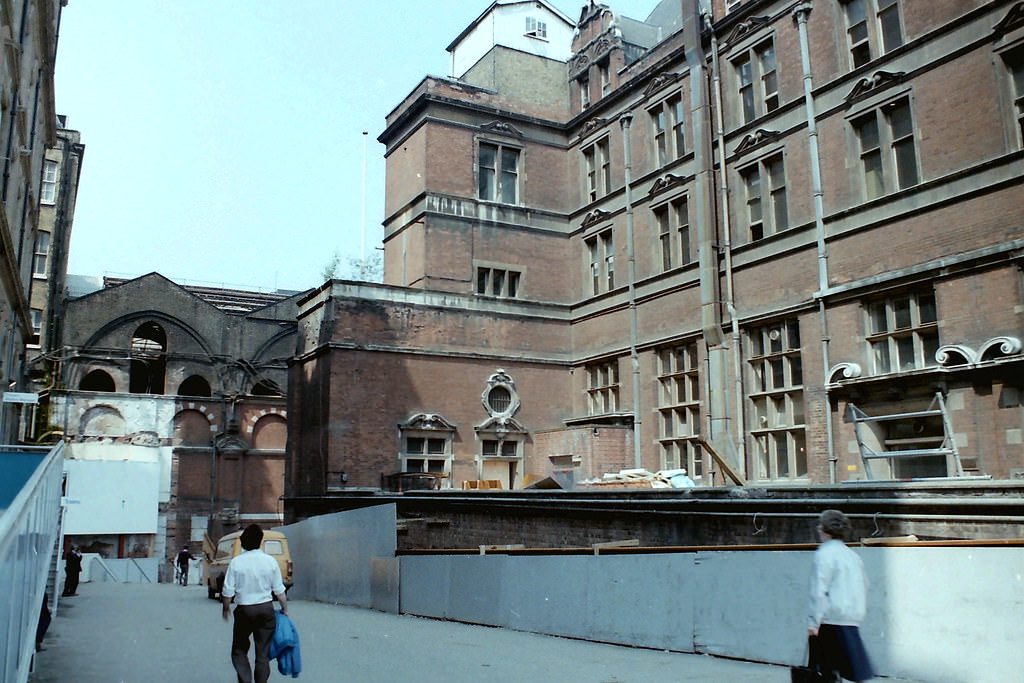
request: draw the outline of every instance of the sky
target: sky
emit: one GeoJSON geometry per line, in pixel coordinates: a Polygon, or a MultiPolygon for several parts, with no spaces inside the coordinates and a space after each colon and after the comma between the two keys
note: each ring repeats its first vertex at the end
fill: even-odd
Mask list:
{"type": "MultiPolygon", "coordinates": [[[[381,247],[384,198],[384,148],[378,141],[387,116],[426,75],[450,76],[450,55],[444,49],[490,4],[490,0],[390,0],[380,3],[351,0],[177,0],[168,3],[133,0],[70,0],[62,13],[55,73],[57,113],[67,116],[67,128],[80,131],[85,153],[74,220],[68,272],[75,275],[133,277],[156,271],[177,282],[267,291],[302,290],[323,284],[323,272],[336,254],[340,260],[339,277],[351,276],[350,262],[381,247]]],[[[657,4],[657,0],[604,0],[614,11],[642,21],[657,4]]],[[[575,22],[586,0],[554,0],[552,4],[575,22]]]]}

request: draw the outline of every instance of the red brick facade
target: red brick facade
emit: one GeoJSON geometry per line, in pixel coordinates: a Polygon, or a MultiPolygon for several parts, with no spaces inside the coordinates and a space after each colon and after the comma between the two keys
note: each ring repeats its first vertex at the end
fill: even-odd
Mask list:
{"type": "Polygon", "coordinates": [[[429,447],[430,431],[412,429],[412,418],[430,416],[446,444],[445,485],[488,477],[489,415],[480,398],[499,367],[512,379],[519,408],[512,416],[509,487],[573,464],[577,480],[638,465],[653,471],[682,466],[704,485],[730,483],[729,469],[749,483],[824,484],[869,477],[862,454],[908,450],[921,455],[871,460],[871,478],[987,476],[1006,479],[1024,475],[1024,280],[1023,141],[1018,87],[1024,64],[1024,2],[895,2],[895,16],[867,0],[868,23],[850,28],[844,3],[741,2],[714,1],[708,28],[669,10],[688,3],[661,3],[649,19],[664,26],[661,38],[599,4],[584,6],[567,71],[566,110],[504,93],[501,83],[428,77],[388,116],[384,286],[331,282],[299,304],[300,356],[292,368],[289,496],[321,495],[326,489],[377,486],[381,475],[404,469],[409,448],[429,447]],[[852,420],[913,413],[905,418],[852,420]],[[849,43],[863,29],[866,42],[849,43]]]}

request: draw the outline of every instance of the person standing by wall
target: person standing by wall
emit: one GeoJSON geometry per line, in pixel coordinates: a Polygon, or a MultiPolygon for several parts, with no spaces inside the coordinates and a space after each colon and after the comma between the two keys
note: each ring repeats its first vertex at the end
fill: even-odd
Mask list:
{"type": "Polygon", "coordinates": [[[820,670],[837,672],[844,679],[860,682],[872,678],[874,674],[859,632],[859,626],[866,613],[866,600],[868,583],[861,558],[845,544],[851,533],[852,527],[848,518],[839,510],[824,510],[819,517],[817,528],[820,544],[815,553],[810,585],[810,598],[808,624],[808,635],[816,641],[820,670]]]}
{"type": "Polygon", "coordinates": [[[82,570],[82,555],[77,545],[72,545],[70,550],[65,555],[65,570],[66,576],[64,589],[62,595],[64,597],[73,596],[77,595],[80,574],[82,570]]]}
{"type": "Polygon", "coordinates": [[[190,551],[187,545],[176,555],[177,575],[178,583],[183,586],[187,586],[188,580],[189,567],[191,561],[197,559],[190,551]]]}
{"type": "Polygon", "coordinates": [[[269,677],[270,667],[268,652],[275,628],[276,620],[273,604],[273,595],[277,597],[281,605],[281,613],[287,615],[287,600],[279,566],[276,560],[261,550],[263,533],[259,526],[251,524],[241,533],[240,542],[243,552],[231,561],[226,572],[222,593],[222,617],[226,621],[229,617],[232,599],[236,603],[231,650],[231,658],[239,683],[266,683],[269,677]],[[254,640],[255,666],[250,668],[248,655],[250,637],[254,640]]]}

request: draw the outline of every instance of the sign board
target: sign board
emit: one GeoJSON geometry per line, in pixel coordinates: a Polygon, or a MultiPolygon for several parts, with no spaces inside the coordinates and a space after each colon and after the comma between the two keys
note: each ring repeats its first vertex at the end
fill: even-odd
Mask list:
{"type": "Polygon", "coordinates": [[[5,403],[36,404],[38,403],[38,394],[34,393],[4,392],[2,400],[5,403]]]}

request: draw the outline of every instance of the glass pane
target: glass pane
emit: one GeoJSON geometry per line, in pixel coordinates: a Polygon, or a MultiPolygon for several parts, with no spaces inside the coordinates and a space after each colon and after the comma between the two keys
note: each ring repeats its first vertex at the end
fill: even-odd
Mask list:
{"type": "Polygon", "coordinates": [[[517,441],[503,441],[501,448],[501,455],[504,457],[515,457],[517,454],[517,441]]]}
{"type": "Polygon", "coordinates": [[[687,369],[697,369],[697,348],[695,344],[691,344],[686,347],[687,365],[686,364],[687,369]]]}
{"type": "Polygon", "coordinates": [[[892,131],[893,139],[899,139],[913,134],[913,126],[910,109],[907,102],[903,100],[889,107],[888,116],[892,131]]]}
{"type": "Polygon", "coordinates": [[[922,294],[917,297],[919,316],[919,322],[922,324],[937,322],[937,317],[936,306],[934,294],[922,294]]]}
{"type": "Polygon", "coordinates": [[[771,398],[771,414],[770,418],[772,426],[784,426],[788,425],[788,418],[785,401],[785,395],[777,396],[771,398]]]}
{"type": "Polygon", "coordinates": [[[416,472],[420,472],[424,471],[424,465],[425,461],[422,459],[406,459],[406,471],[416,472]]]}
{"type": "Polygon", "coordinates": [[[916,150],[912,139],[908,139],[895,144],[894,147],[894,152],[897,169],[897,176],[900,188],[904,188],[911,187],[919,183],[919,179],[916,164],[916,150]]]}
{"type": "Polygon", "coordinates": [[[477,293],[482,294],[486,293],[489,269],[478,269],[477,278],[477,293]]]}
{"type": "Polygon", "coordinates": [[[498,442],[493,440],[486,440],[482,442],[482,455],[485,457],[492,457],[497,454],[498,442]]]}
{"type": "Polygon", "coordinates": [[[911,307],[909,297],[893,300],[892,304],[895,324],[895,329],[903,329],[911,327],[911,307]]]}
{"type": "Polygon", "coordinates": [[[775,230],[779,230],[788,226],[788,208],[785,190],[780,190],[772,193],[772,199],[774,211],[774,226],[775,230]]]}
{"type": "Polygon", "coordinates": [[[681,403],[685,402],[689,399],[686,394],[686,377],[680,377],[675,380],[675,388],[676,392],[675,397],[676,402],[681,403]]]}
{"type": "Polygon", "coordinates": [[[768,408],[768,399],[765,397],[759,397],[752,400],[754,416],[755,418],[755,428],[763,428],[767,426],[769,421],[768,408]]]}
{"type": "Polygon", "coordinates": [[[793,440],[795,468],[794,476],[800,477],[807,475],[807,460],[805,436],[803,431],[799,431],[792,434],[793,440]]]}
{"type": "Polygon", "coordinates": [[[755,452],[755,456],[758,469],[758,479],[768,479],[770,475],[768,447],[768,435],[762,435],[754,438],[755,452]]]}
{"type": "Polygon", "coordinates": [[[424,451],[425,439],[414,437],[406,438],[406,453],[415,454],[422,454],[424,451]]]}
{"type": "Polygon", "coordinates": [[[505,271],[501,270],[494,270],[492,273],[492,294],[497,296],[502,294],[504,285],[505,275],[505,271]]]}
{"type": "Polygon", "coordinates": [[[883,52],[889,52],[902,45],[902,36],[899,19],[898,9],[894,0],[884,0],[880,3],[880,7],[887,5],[892,5],[888,9],[882,9],[879,13],[879,20],[881,28],[883,52]]]}
{"type": "Polygon", "coordinates": [[[890,357],[888,344],[888,340],[872,343],[872,350],[873,354],[875,371],[879,373],[886,373],[891,371],[890,357]]]}
{"type": "Polygon", "coordinates": [[[505,203],[515,203],[517,200],[517,177],[515,173],[503,172],[502,174],[501,201],[505,203]]]}
{"type": "Polygon", "coordinates": [[[888,330],[887,315],[886,316],[887,308],[884,302],[881,302],[870,305],[869,314],[871,329],[871,334],[878,334],[883,333],[888,330]]]}
{"type": "Polygon", "coordinates": [[[922,348],[923,348],[924,364],[926,367],[938,364],[935,357],[939,347],[939,338],[937,334],[928,333],[921,335],[922,348]]]}
{"type": "Polygon", "coordinates": [[[494,169],[495,167],[496,150],[494,147],[487,145],[481,145],[479,149],[480,161],[480,167],[494,169]]]}
{"type": "Polygon", "coordinates": [[[433,473],[443,473],[445,468],[445,460],[427,460],[427,471],[433,473]]]}
{"type": "Polygon", "coordinates": [[[853,124],[856,126],[862,152],[866,152],[876,149],[879,145],[879,129],[875,114],[869,116],[861,119],[853,124]]]}
{"type": "Polygon", "coordinates": [[[428,453],[433,455],[436,454],[445,454],[445,439],[430,438],[427,443],[428,449],[428,453]]]}
{"type": "Polygon", "coordinates": [[[865,192],[868,199],[879,197],[884,193],[884,174],[881,153],[876,151],[872,153],[864,155],[863,159],[865,178],[865,192]]]}
{"type": "Polygon", "coordinates": [[[689,384],[689,397],[691,401],[696,401],[700,400],[700,385],[698,376],[694,375],[688,378],[689,384]]]}
{"type": "Polygon", "coordinates": [[[845,3],[845,7],[849,24],[852,26],[866,22],[866,12],[864,4],[864,0],[850,0],[845,3]]]}
{"type": "Polygon", "coordinates": [[[799,324],[797,320],[791,320],[786,322],[787,338],[787,349],[799,349],[801,345],[799,330],[799,324]]]}
{"type": "Polygon", "coordinates": [[[801,425],[805,423],[805,417],[803,397],[799,394],[791,395],[792,420],[794,425],[801,425]]]}
{"type": "Polygon", "coordinates": [[[789,358],[791,375],[791,379],[790,386],[802,386],[802,360],[800,356],[794,356],[789,358]]]}
{"type": "Polygon", "coordinates": [[[517,171],[519,154],[517,150],[502,149],[502,171],[514,173],[517,171]]]}
{"type": "Polygon", "coordinates": [[[783,349],[783,338],[784,328],[781,327],[771,328],[768,334],[769,342],[769,349],[770,353],[780,353],[783,349]]]}
{"type": "Polygon", "coordinates": [[[916,367],[913,338],[910,335],[905,337],[900,337],[896,339],[897,350],[900,370],[911,370],[916,367]]]}
{"type": "Polygon", "coordinates": [[[517,297],[520,275],[519,273],[513,271],[508,273],[508,297],[517,297]]]}
{"type": "Polygon", "coordinates": [[[479,189],[478,196],[482,199],[489,199],[493,200],[495,198],[494,173],[493,169],[486,169],[481,166],[479,177],[479,189]]]}
{"type": "Polygon", "coordinates": [[[773,433],[773,446],[775,450],[776,474],[777,478],[786,478],[790,476],[788,438],[787,433],[773,433]]]}
{"type": "Polygon", "coordinates": [[[772,388],[781,388],[786,386],[784,367],[784,363],[783,359],[779,358],[770,361],[772,376],[772,388]]]}

